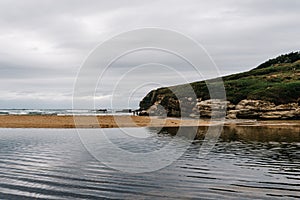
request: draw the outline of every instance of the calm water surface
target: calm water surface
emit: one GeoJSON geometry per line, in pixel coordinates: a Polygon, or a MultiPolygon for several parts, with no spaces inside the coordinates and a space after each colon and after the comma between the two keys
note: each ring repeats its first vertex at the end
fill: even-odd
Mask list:
{"type": "MultiPolygon", "coordinates": [[[[194,141],[186,153],[171,165],[158,171],[139,174],[130,174],[110,169],[93,158],[85,149],[81,143],[76,130],[66,129],[0,129],[0,199],[30,199],[34,198],[45,199],[170,199],[176,198],[181,199],[300,199],[300,142],[281,143],[272,140],[263,142],[238,140],[234,141],[220,140],[206,158],[202,159],[198,157],[201,141],[194,141]]],[[[141,132],[147,132],[147,138],[140,138],[120,136],[118,141],[118,134],[115,129],[111,129],[117,141],[124,147],[133,151],[148,151],[152,149],[160,148],[175,137],[167,134],[157,134],[154,129],[140,128],[141,132]]]]}

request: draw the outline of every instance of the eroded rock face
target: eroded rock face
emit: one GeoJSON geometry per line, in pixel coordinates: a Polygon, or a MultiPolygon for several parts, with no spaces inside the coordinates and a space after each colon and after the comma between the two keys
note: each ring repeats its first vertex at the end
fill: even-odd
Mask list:
{"type": "MultiPolygon", "coordinates": [[[[277,106],[273,103],[267,101],[257,100],[243,100],[237,104],[234,111],[231,111],[231,113],[235,113],[237,119],[238,118],[242,118],[263,119],[299,119],[300,115],[299,114],[299,107],[297,103],[292,103],[279,105],[277,106]]],[[[231,118],[234,118],[234,115],[231,115],[231,118]]]]}
{"type": "Polygon", "coordinates": [[[276,110],[275,105],[276,104],[260,100],[242,100],[236,105],[235,109],[238,110],[244,110],[259,111],[263,111],[276,110]]]}
{"type": "Polygon", "coordinates": [[[229,101],[226,101],[218,99],[208,99],[210,100],[199,101],[193,109],[193,113],[189,116],[198,116],[206,118],[217,117],[224,117],[226,114],[226,110],[228,106],[232,107],[231,106],[229,101]]]}
{"type": "Polygon", "coordinates": [[[298,103],[293,103],[278,105],[267,101],[259,100],[244,100],[240,101],[237,105],[235,105],[228,101],[217,99],[211,99],[207,100],[195,99],[188,97],[179,100],[171,99],[173,98],[168,99],[167,106],[164,107],[160,105],[160,101],[164,98],[163,97],[149,108],[146,112],[151,115],[162,116],[183,117],[202,118],[222,118],[226,113],[226,118],[231,119],[238,119],[236,118],[245,119],[300,119],[300,109],[298,103]]]}

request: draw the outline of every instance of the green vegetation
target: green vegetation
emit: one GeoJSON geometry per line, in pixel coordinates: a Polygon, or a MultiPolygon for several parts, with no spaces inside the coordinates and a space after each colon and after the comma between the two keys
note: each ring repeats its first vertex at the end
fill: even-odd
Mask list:
{"type": "Polygon", "coordinates": [[[293,63],[299,60],[300,60],[300,53],[298,52],[291,52],[291,53],[279,56],[277,58],[271,59],[264,63],[263,63],[256,68],[256,69],[260,69],[268,67],[273,65],[287,63],[293,63]]]}
{"type": "MultiPolygon", "coordinates": [[[[240,73],[222,77],[224,82],[227,98],[231,102],[235,104],[244,99],[266,100],[277,104],[281,104],[300,101],[300,52],[291,52],[293,53],[286,54],[270,60],[247,72],[240,73]]],[[[162,105],[167,107],[170,98],[177,99],[183,97],[189,97],[187,86],[188,87],[192,86],[198,98],[203,100],[210,99],[208,89],[204,81],[191,83],[190,85],[186,84],[182,85],[174,86],[167,88],[159,88],[148,93],[140,103],[141,109],[147,109],[156,101],[158,96],[163,96],[162,105]]]]}

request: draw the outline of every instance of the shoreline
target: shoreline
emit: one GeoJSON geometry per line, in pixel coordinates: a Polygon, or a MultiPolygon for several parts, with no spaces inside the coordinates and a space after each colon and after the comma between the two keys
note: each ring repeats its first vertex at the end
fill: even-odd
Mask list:
{"type": "MultiPolygon", "coordinates": [[[[186,127],[206,127],[211,126],[218,125],[223,122],[212,121],[211,123],[209,120],[197,119],[191,119],[169,118],[150,117],[144,116],[120,116],[116,115],[94,116],[89,116],[85,115],[81,116],[68,116],[46,115],[0,115],[0,128],[107,128],[130,127],[177,127],[181,126],[186,127]]],[[[242,120],[224,120],[224,126],[230,126],[228,127],[239,126],[269,126],[274,128],[278,127],[279,128],[284,126],[293,127],[300,127],[300,120],[263,120],[265,121],[257,120],[242,120]]]]}

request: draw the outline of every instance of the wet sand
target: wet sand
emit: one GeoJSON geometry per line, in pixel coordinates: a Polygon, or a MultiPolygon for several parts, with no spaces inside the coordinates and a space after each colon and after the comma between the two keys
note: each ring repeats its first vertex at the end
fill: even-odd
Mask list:
{"type": "MultiPolygon", "coordinates": [[[[193,127],[197,126],[202,127],[207,127],[213,125],[219,124],[221,122],[211,122],[203,120],[190,119],[168,118],[149,117],[143,116],[113,116],[109,115],[103,116],[67,116],[45,115],[0,115],[0,128],[106,128],[129,127],[176,127],[180,126],[193,127]]],[[[294,120],[270,121],[242,120],[226,120],[224,125],[230,127],[240,126],[238,127],[249,126],[258,126],[262,127],[266,126],[276,128],[280,128],[288,126],[292,126],[300,129],[300,121],[294,120]]]]}

